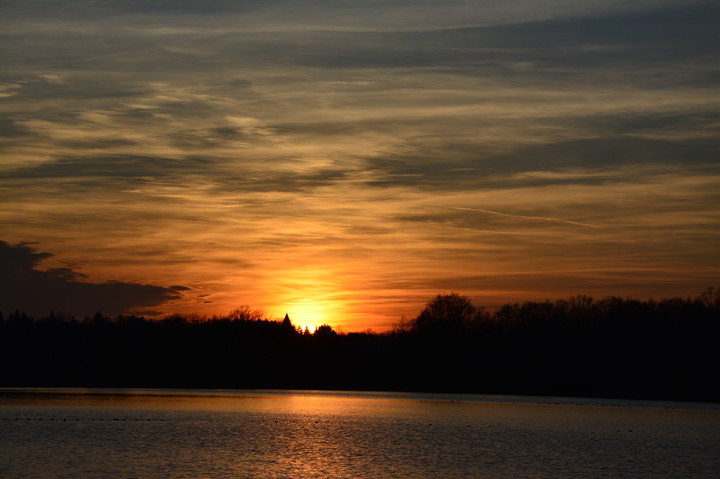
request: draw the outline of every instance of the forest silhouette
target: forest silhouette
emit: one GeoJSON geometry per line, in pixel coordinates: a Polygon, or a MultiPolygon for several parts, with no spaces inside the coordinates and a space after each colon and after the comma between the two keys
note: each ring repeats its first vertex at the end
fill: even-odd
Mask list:
{"type": "Polygon", "coordinates": [[[456,293],[436,295],[415,318],[403,319],[386,332],[339,333],[326,323],[311,333],[295,327],[288,315],[281,321],[267,319],[262,312],[245,306],[223,316],[173,315],[160,320],[124,315],[112,318],[99,314],[81,319],[58,313],[35,319],[19,311],[0,317],[0,387],[104,387],[345,389],[623,397],[720,401],[717,383],[720,330],[720,290],[711,287],[697,297],[684,299],[642,300],[607,297],[598,301],[584,295],[552,301],[507,304],[493,311],[473,305],[469,298],[456,293]]]}

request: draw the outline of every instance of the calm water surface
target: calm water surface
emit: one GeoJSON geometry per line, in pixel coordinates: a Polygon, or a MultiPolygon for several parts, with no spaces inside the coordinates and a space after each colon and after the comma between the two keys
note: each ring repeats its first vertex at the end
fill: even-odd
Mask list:
{"type": "Polygon", "coordinates": [[[720,406],[707,404],[665,403],[578,399],[346,392],[288,391],[24,390],[0,390],[0,478],[394,478],[625,477],[720,478],[720,406]]]}

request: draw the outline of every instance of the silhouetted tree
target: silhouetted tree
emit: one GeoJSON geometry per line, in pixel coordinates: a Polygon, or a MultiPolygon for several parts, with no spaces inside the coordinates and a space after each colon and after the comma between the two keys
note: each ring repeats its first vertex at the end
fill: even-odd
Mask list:
{"type": "Polygon", "coordinates": [[[403,315],[399,321],[392,324],[391,334],[396,335],[405,335],[409,334],[413,332],[413,327],[414,321],[409,319],[404,315],[403,315]]]}
{"type": "Polygon", "coordinates": [[[467,296],[463,296],[455,293],[444,295],[438,295],[428,302],[425,307],[421,312],[412,322],[412,330],[418,333],[425,334],[456,334],[471,327],[476,320],[478,311],[467,296]]]}
{"type": "Polygon", "coordinates": [[[699,298],[702,303],[707,307],[716,311],[720,311],[720,289],[711,286],[701,294],[699,298]]]}
{"type": "Polygon", "coordinates": [[[337,332],[329,325],[323,324],[316,329],[313,335],[316,337],[321,338],[328,337],[337,336],[337,332]]]}
{"type": "Polygon", "coordinates": [[[283,321],[281,322],[280,327],[281,331],[285,334],[296,334],[297,330],[291,321],[288,314],[287,313],[284,317],[283,321]]]}
{"type": "Polygon", "coordinates": [[[243,305],[230,312],[227,317],[228,320],[233,321],[259,321],[263,319],[264,315],[263,311],[259,310],[252,310],[248,305],[243,305]]]}
{"type": "Polygon", "coordinates": [[[670,298],[657,301],[608,297],[597,301],[585,296],[505,305],[492,313],[474,306],[467,297],[454,293],[434,296],[413,320],[402,319],[389,333],[341,333],[324,323],[312,335],[308,329],[301,335],[287,316],[281,321],[265,320],[262,312],[243,306],[223,316],[173,315],[157,321],[134,316],[105,317],[100,313],[81,322],[53,310],[47,317],[35,319],[17,310],[0,322],[0,386],[62,386],[246,388],[350,388],[529,394],[616,395],[708,400],[720,400],[714,379],[715,367],[720,361],[720,292],[712,287],[694,299],[670,298]]]}

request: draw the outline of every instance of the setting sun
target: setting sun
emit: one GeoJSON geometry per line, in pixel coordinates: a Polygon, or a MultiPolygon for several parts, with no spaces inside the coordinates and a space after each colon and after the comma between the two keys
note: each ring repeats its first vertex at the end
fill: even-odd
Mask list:
{"type": "Polygon", "coordinates": [[[299,327],[301,331],[306,332],[304,331],[308,331],[310,334],[314,334],[317,328],[317,326],[315,325],[300,325],[299,327]]]}
{"type": "MultiPolygon", "coordinates": [[[[281,280],[275,281],[268,299],[270,304],[268,312],[272,317],[283,317],[286,313],[294,325],[305,331],[306,326],[312,334],[319,325],[327,324],[336,327],[348,316],[349,310],[347,302],[343,299],[346,286],[341,279],[342,275],[332,266],[320,267],[311,264],[282,269],[280,274],[281,280]]],[[[308,260],[303,258],[295,258],[297,262],[308,260]]]]}
{"type": "Polygon", "coordinates": [[[290,303],[287,307],[287,313],[294,325],[303,331],[307,328],[310,333],[314,333],[318,326],[325,324],[329,324],[334,327],[335,318],[339,317],[337,314],[338,306],[331,303],[314,302],[310,300],[300,300],[294,303],[290,303]]]}

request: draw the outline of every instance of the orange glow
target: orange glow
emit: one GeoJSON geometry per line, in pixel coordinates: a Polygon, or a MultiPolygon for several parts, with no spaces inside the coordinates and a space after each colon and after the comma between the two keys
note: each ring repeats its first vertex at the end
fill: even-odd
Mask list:
{"type": "Polygon", "coordinates": [[[305,300],[301,299],[287,305],[287,313],[295,326],[299,327],[304,331],[306,327],[312,334],[318,326],[325,324],[333,325],[341,315],[342,308],[342,304],[335,304],[331,301],[314,301],[310,299],[305,300]]]}
{"type": "Polygon", "coordinates": [[[310,334],[314,334],[317,328],[317,326],[315,325],[301,325],[299,326],[301,330],[301,331],[305,332],[307,330],[310,334]]]}
{"type": "Polygon", "coordinates": [[[269,314],[273,317],[282,317],[287,313],[294,325],[301,327],[304,332],[306,326],[310,332],[314,332],[317,327],[324,324],[328,324],[334,327],[338,324],[338,320],[347,317],[348,305],[341,297],[346,287],[340,280],[338,272],[328,265],[322,265],[322,267],[299,267],[285,270],[278,276],[282,278],[275,286],[276,290],[268,294],[269,314]]]}

